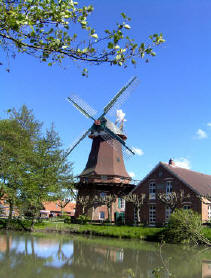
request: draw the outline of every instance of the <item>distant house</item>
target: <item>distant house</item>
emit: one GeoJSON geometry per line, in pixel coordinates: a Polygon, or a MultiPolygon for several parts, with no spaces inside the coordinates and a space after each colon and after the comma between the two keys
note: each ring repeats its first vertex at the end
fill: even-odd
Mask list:
{"type": "MultiPolygon", "coordinates": [[[[74,216],[75,212],[75,208],[76,204],[72,202],[70,202],[62,209],[60,205],[59,206],[60,202],[58,201],[52,201],[50,202],[43,202],[43,210],[40,211],[41,217],[47,217],[47,218],[52,216],[54,217],[59,216],[63,213],[62,212],[69,215],[70,216],[74,216]]],[[[64,202],[63,203],[64,205],[64,202]]]]}
{"type": "Polygon", "coordinates": [[[0,200],[0,217],[8,217],[9,215],[9,206],[6,201],[7,200],[2,199],[4,200],[0,200]]]}
{"type": "MultiPolygon", "coordinates": [[[[8,217],[9,215],[9,210],[10,212],[8,201],[7,203],[6,199],[2,199],[1,201],[0,199],[0,217],[8,217]]],[[[12,212],[12,216],[13,216],[17,217],[18,215],[18,211],[16,207],[14,207],[12,212]]]]}
{"type": "MultiPolygon", "coordinates": [[[[198,196],[211,196],[211,175],[204,174],[187,169],[175,166],[174,162],[171,158],[168,163],[159,162],[152,170],[138,185],[132,192],[138,194],[145,194],[144,204],[143,205],[140,214],[141,222],[151,226],[162,225],[167,222],[171,213],[171,209],[159,200],[158,195],[160,193],[168,194],[172,192],[184,192],[184,196],[190,196],[183,201],[179,206],[180,208],[191,209],[199,213],[203,222],[211,220],[211,203],[205,198],[202,199],[198,196]]],[[[136,217],[137,217],[132,203],[126,203],[125,219],[127,224],[133,224],[136,217]]]]}

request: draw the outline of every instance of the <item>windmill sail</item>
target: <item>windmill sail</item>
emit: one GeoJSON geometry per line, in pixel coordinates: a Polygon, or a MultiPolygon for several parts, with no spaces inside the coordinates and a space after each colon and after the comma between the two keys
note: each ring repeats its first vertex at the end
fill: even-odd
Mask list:
{"type": "Polygon", "coordinates": [[[94,120],[96,120],[92,117],[98,112],[94,109],[88,104],[83,100],[76,95],[72,95],[72,96],[67,98],[68,101],[80,111],[80,113],[82,113],[85,117],[90,118],[94,120]]]}
{"type": "Polygon", "coordinates": [[[110,113],[112,113],[122,105],[122,104],[127,98],[130,94],[132,90],[134,90],[138,83],[138,79],[137,77],[133,77],[124,87],[120,89],[120,90],[112,99],[104,108],[104,114],[103,112],[102,117],[105,116],[110,110],[110,113]]]}
{"type": "Polygon", "coordinates": [[[88,135],[91,130],[91,128],[90,128],[85,132],[84,132],[80,138],[76,140],[75,141],[67,150],[66,155],[66,157],[70,154],[77,145],[88,135]]]}
{"type": "Polygon", "coordinates": [[[112,138],[118,141],[126,148],[128,152],[134,155],[135,155],[134,151],[126,145],[125,141],[119,136],[111,131],[109,128],[105,127],[104,130],[104,131],[112,137],[114,137],[112,138]]]}
{"type": "Polygon", "coordinates": [[[126,148],[122,148],[122,144],[115,139],[114,138],[114,137],[107,133],[101,133],[100,135],[106,143],[110,145],[115,151],[120,152],[120,148],[121,148],[124,159],[128,160],[129,159],[132,157],[133,153],[127,149],[125,145],[123,146],[126,148]]]}

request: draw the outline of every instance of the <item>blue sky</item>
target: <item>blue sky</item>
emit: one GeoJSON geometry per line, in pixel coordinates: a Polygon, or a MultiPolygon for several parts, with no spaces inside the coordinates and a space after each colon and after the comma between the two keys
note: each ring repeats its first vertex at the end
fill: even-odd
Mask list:
{"type": "MultiPolygon", "coordinates": [[[[4,70],[6,66],[1,66],[0,79],[0,117],[4,119],[6,109],[13,107],[19,108],[23,103],[33,110],[37,118],[44,123],[45,128],[53,121],[66,148],[86,130],[92,123],[71,106],[64,98],[73,93],[78,95],[100,112],[105,105],[120,88],[134,75],[138,76],[141,82],[122,107],[127,119],[125,126],[129,145],[142,149],[144,153],[141,157],[137,155],[126,163],[127,171],[135,173],[135,179],[141,179],[160,161],[168,161],[171,156],[176,160],[189,162],[191,169],[211,174],[211,126],[207,126],[211,121],[211,27],[211,1],[207,0],[170,0],[150,0],[146,1],[138,0],[129,1],[125,0],[92,0],[84,3],[92,3],[96,9],[90,19],[97,31],[114,25],[120,18],[120,13],[124,12],[132,18],[131,25],[131,35],[139,42],[144,41],[150,34],[162,32],[166,40],[166,44],[155,50],[158,55],[147,64],[140,60],[136,68],[131,66],[126,69],[119,68],[106,65],[89,67],[89,78],[83,78],[80,73],[83,64],[69,64],[65,62],[66,70],[59,66],[50,67],[27,55],[17,55],[15,59],[10,61],[10,74],[4,70]]],[[[74,164],[74,175],[79,174],[85,166],[91,146],[91,140],[87,137],[69,157],[74,164]]]]}

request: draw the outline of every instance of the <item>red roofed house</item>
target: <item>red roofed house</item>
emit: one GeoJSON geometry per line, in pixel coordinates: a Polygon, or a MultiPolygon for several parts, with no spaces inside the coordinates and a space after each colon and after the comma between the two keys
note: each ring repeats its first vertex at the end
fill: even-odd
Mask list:
{"type": "MultiPolygon", "coordinates": [[[[183,191],[185,196],[190,196],[189,198],[185,198],[180,207],[186,209],[191,209],[199,213],[203,222],[211,220],[211,203],[205,199],[203,201],[197,196],[211,196],[211,175],[207,175],[187,169],[176,166],[171,158],[168,163],[159,162],[154,168],[139,184],[132,192],[139,194],[145,194],[144,204],[142,206],[140,214],[141,222],[148,225],[162,225],[167,222],[172,210],[158,199],[158,193],[180,192],[183,191]]],[[[125,219],[127,224],[133,224],[136,216],[134,212],[134,208],[132,203],[126,203],[125,219]]]]}
{"type": "Polygon", "coordinates": [[[75,208],[76,204],[71,202],[68,203],[63,209],[59,206],[60,202],[58,201],[53,201],[49,202],[43,202],[44,209],[40,211],[41,217],[58,216],[60,216],[62,213],[62,211],[70,216],[74,216],[75,212],[75,208]]]}

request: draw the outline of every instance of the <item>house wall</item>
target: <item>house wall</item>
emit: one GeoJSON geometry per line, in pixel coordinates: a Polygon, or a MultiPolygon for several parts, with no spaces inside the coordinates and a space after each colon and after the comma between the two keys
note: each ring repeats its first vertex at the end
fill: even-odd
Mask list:
{"type": "MultiPolygon", "coordinates": [[[[109,188],[105,186],[106,187],[100,187],[94,184],[90,185],[86,185],[79,189],[78,194],[78,196],[88,196],[92,197],[97,195],[100,196],[100,193],[104,193],[108,195],[113,194],[117,194],[117,192],[119,192],[118,184],[117,186],[114,184],[109,186],[109,188]]],[[[92,207],[90,208],[85,212],[88,217],[93,220],[100,220],[100,212],[104,212],[104,220],[108,219],[108,210],[106,205],[102,205],[100,206],[92,207]]],[[[115,219],[115,212],[124,212],[126,208],[119,208],[118,203],[118,198],[116,198],[115,202],[113,202],[111,210],[111,218],[113,222],[115,219]]],[[[82,206],[77,202],[76,201],[76,206],[75,217],[78,218],[82,213],[82,206]]],[[[122,194],[124,192],[123,188],[122,190],[122,194]]]]}
{"type": "MultiPolygon", "coordinates": [[[[202,205],[201,201],[191,189],[172,174],[161,165],[160,165],[134,190],[134,193],[141,194],[145,194],[144,204],[143,204],[140,215],[141,222],[149,226],[149,207],[154,204],[155,208],[155,214],[156,220],[155,225],[159,226],[164,224],[166,220],[165,215],[166,205],[160,202],[158,198],[158,193],[166,193],[166,182],[171,180],[172,184],[172,192],[180,192],[180,189],[184,191],[185,196],[190,195],[190,198],[186,198],[183,203],[179,208],[181,208],[185,205],[190,205],[190,208],[202,215],[202,220],[207,220],[207,212],[205,212],[206,208],[202,205]],[[155,200],[149,199],[149,184],[154,181],[156,185],[155,196],[155,200]]],[[[126,203],[125,219],[127,224],[134,224],[134,208],[132,203],[126,203]]]]}

